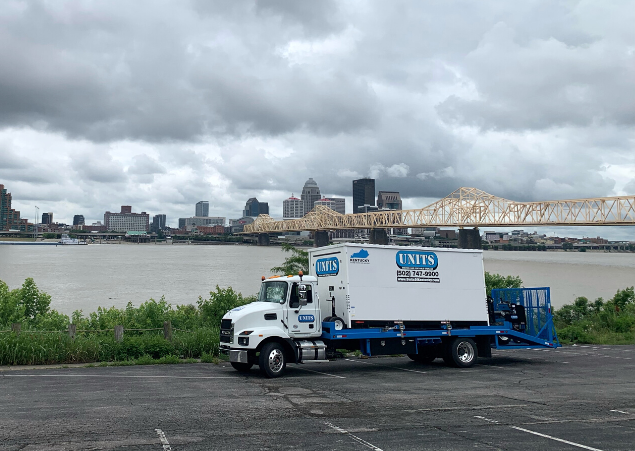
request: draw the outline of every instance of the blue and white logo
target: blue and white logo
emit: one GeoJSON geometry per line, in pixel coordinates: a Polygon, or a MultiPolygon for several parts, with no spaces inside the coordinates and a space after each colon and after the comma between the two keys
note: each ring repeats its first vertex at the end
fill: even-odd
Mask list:
{"type": "Polygon", "coordinates": [[[399,268],[426,269],[436,269],[438,266],[438,260],[437,256],[434,252],[412,251],[399,251],[396,255],[396,263],[399,268]]]}
{"type": "Polygon", "coordinates": [[[327,276],[337,275],[339,272],[339,261],[337,257],[332,257],[328,258],[318,259],[315,264],[316,274],[318,277],[327,276]]]}
{"type": "Polygon", "coordinates": [[[359,251],[350,255],[349,262],[353,264],[369,264],[370,262],[369,257],[369,253],[368,251],[364,249],[360,249],[359,251]]]}
{"type": "Polygon", "coordinates": [[[299,315],[298,317],[298,321],[301,323],[311,323],[315,321],[315,319],[313,315],[299,315]]]}

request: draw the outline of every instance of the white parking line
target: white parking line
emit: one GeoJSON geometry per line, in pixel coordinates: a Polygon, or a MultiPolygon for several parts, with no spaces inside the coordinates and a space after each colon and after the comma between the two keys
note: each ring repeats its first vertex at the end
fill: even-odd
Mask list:
{"type": "Polygon", "coordinates": [[[156,433],[158,434],[159,438],[162,443],[164,451],[171,451],[171,447],[166,437],[164,432],[160,429],[155,429],[156,433]]]}
{"type": "MultiPolygon", "coordinates": [[[[472,406],[443,407],[433,408],[424,408],[420,409],[404,410],[404,412],[415,412],[438,411],[468,410],[494,409],[513,408],[524,407],[528,404],[511,404],[509,405],[494,405],[472,406]]],[[[477,418],[482,418],[481,416],[477,418]]]]}
{"type": "MultiPolygon", "coordinates": [[[[602,450],[584,445],[544,434],[516,426],[512,426],[508,426],[513,429],[528,433],[553,440],[573,446],[592,451],[602,451],[602,450]]],[[[487,422],[498,424],[500,423],[496,420],[495,420],[480,416],[475,416],[475,418],[478,418],[487,422]]]]}
{"type": "Polygon", "coordinates": [[[630,415],[630,413],[624,411],[618,410],[610,410],[611,412],[615,412],[627,415],[630,415]]]}
{"type": "Polygon", "coordinates": [[[417,373],[422,374],[427,374],[427,372],[425,371],[420,371],[394,367],[386,365],[377,364],[369,362],[356,360],[349,359],[345,359],[345,360],[356,363],[370,364],[371,365],[398,370],[417,373]]]}
{"type": "Polygon", "coordinates": [[[331,374],[317,371],[304,368],[295,366],[297,367],[293,367],[304,371],[306,371],[311,372],[328,376],[338,378],[345,379],[345,377],[331,374]]]}
{"type": "Polygon", "coordinates": [[[592,451],[602,451],[602,450],[584,445],[566,440],[540,433],[526,429],[515,426],[509,426],[514,429],[546,438],[573,446],[592,451]]]}
{"type": "Polygon", "coordinates": [[[382,449],[358,437],[343,429],[328,422],[325,423],[325,424],[340,433],[348,435],[350,437],[357,442],[375,451],[382,451],[382,449]]]}

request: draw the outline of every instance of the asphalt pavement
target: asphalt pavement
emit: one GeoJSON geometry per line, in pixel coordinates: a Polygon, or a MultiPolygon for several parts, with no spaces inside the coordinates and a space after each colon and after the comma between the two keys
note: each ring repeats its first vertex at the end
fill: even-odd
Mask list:
{"type": "Polygon", "coordinates": [[[441,450],[635,450],[635,346],[573,346],[554,350],[495,351],[492,359],[483,359],[471,369],[448,368],[440,359],[428,365],[415,363],[404,357],[361,359],[353,358],[327,363],[288,365],[286,377],[266,380],[255,367],[248,375],[236,372],[228,363],[90,368],[34,369],[0,371],[0,450],[86,450],[90,449],[175,450],[441,450]]]}

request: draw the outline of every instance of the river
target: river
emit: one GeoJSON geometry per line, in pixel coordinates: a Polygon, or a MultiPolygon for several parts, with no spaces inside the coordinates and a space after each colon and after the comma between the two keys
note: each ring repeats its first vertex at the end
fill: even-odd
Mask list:
{"type": "MultiPolygon", "coordinates": [[[[163,294],[170,304],[195,304],[199,296],[207,297],[216,285],[233,288],[244,295],[252,295],[258,291],[262,275],[270,276],[270,268],[282,263],[286,255],[279,247],[262,247],[238,245],[163,245],[106,244],[82,246],[0,246],[0,278],[12,288],[18,288],[28,276],[34,278],[39,288],[52,296],[51,307],[65,314],[81,309],[85,313],[96,310],[98,306],[124,307],[129,300],[136,306],[150,298],[159,299],[163,294]]],[[[610,298],[619,289],[635,285],[635,253],[484,251],[485,270],[491,272],[522,277],[525,286],[551,286],[552,303],[556,308],[571,302],[578,296],[610,298]]]]}

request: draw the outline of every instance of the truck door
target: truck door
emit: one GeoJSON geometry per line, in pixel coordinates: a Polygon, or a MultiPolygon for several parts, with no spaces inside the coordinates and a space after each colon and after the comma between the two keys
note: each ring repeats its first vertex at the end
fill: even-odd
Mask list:
{"type": "Polygon", "coordinates": [[[313,286],[309,283],[306,284],[294,282],[291,287],[287,311],[287,323],[289,327],[289,335],[296,337],[301,337],[321,334],[321,322],[320,313],[317,300],[317,292],[313,290],[313,286]],[[302,291],[306,292],[306,305],[301,305],[301,301],[302,291]]]}

